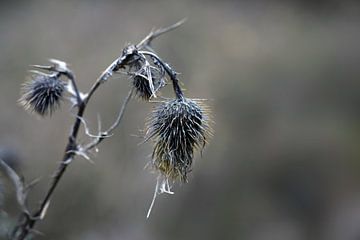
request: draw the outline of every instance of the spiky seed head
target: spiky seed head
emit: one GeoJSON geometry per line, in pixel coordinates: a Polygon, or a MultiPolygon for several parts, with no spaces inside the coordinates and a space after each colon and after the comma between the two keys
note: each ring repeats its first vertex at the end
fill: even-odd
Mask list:
{"type": "Polygon", "coordinates": [[[205,146],[207,138],[210,132],[210,128],[208,124],[208,117],[207,112],[200,103],[190,99],[182,98],[184,99],[176,99],[165,102],[155,108],[150,117],[148,122],[147,139],[154,139],[155,143],[152,155],[152,162],[154,167],[164,176],[168,179],[175,180],[180,180],[186,182],[188,173],[191,169],[195,149],[201,149],[205,146]]]}
{"type": "Polygon", "coordinates": [[[135,90],[136,94],[139,98],[147,101],[156,94],[157,91],[165,85],[164,75],[161,70],[155,66],[145,65],[145,60],[140,59],[136,61],[131,65],[130,70],[132,74],[132,84],[135,90]]]}
{"type": "Polygon", "coordinates": [[[59,79],[59,74],[46,75],[48,74],[37,74],[33,76],[32,75],[32,79],[23,84],[22,91],[22,95],[20,99],[19,98],[19,103],[27,110],[38,113],[41,116],[51,115],[60,105],[60,103],[63,98],[63,94],[65,89],[66,83],[59,79]]]}

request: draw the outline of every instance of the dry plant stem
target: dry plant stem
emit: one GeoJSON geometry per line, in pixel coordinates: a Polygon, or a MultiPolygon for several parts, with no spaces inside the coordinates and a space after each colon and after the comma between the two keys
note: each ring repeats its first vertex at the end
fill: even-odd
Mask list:
{"type": "Polygon", "coordinates": [[[158,29],[158,30],[150,32],[140,43],[136,45],[136,48],[139,49],[145,48],[149,47],[151,43],[153,40],[161,35],[173,30],[181,26],[187,19],[185,18],[170,26],[158,29]]]}
{"type": "MultiPolygon", "coordinates": [[[[74,155],[73,151],[76,147],[76,143],[75,143],[81,123],[78,117],[74,124],[70,135],[68,141],[62,161],[54,175],[53,180],[44,198],[41,203],[39,208],[32,216],[28,216],[22,225],[16,230],[20,230],[20,234],[17,233],[17,231],[13,233],[14,239],[22,240],[26,238],[26,237],[31,231],[34,227],[37,221],[41,219],[41,215],[45,215],[44,211],[49,203],[50,199],[54,192],[54,191],[58,184],[66,169],[74,155]]],[[[78,111],[77,116],[82,118],[86,106],[85,104],[81,104],[78,111]]]]}
{"type": "Polygon", "coordinates": [[[70,134],[68,140],[63,157],[61,163],[55,173],[51,185],[47,191],[45,196],[41,202],[39,209],[31,216],[27,215],[23,215],[20,220],[24,217],[23,223],[14,230],[12,234],[12,239],[20,240],[24,240],[32,230],[38,220],[41,220],[41,216],[45,215],[46,210],[50,200],[60,180],[74,157],[76,148],[77,148],[76,141],[81,124],[81,120],[84,114],[87,105],[91,97],[101,84],[103,82],[109,77],[111,76],[111,70],[116,66],[124,64],[117,59],[100,75],[100,76],[91,88],[85,100],[81,100],[79,91],[78,91],[75,83],[74,74],[67,75],[72,82],[74,86],[76,92],[78,104],[78,110],[75,121],[70,134]]]}
{"type": "Polygon", "coordinates": [[[66,71],[68,72],[64,73],[70,80],[71,81],[74,88],[74,89],[76,96],[78,106],[80,106],[80,104],[84,101],[81,98],[80,93],[79,91],[76,83],[74,74],[70,71],[66,71]]]}
{"type": "MultiPolygon", "coordinates": [[[[177,23],[168,27],[157,30],[152,32],[147,36],[138,44],[134,48],[127,52],[123,52],[121,56],[113,61],[99,77],[92,86],[84,99],[83,100],[75,82],[75,77],[71,71],[69,71],[62,73],[69,78],[73,85],[76,96],[78,110],[75,121],[71,130],[61,163],[56,170],[51,183],[37,211],[32,214],[23,212],[19,219],[19,223],[12,233],[11,239],[16,240],[25,240],[30,233],[35,232],[34,228],[36,223],[40,220],[44,218],[52,196],[67,168],[76,154],[77,146],[76,140],[81,126],[81,121],[88,103],[90,99],[101,84],[105,82],[113,73],[115,71],[125,66],[129,57],[134,54],[134,52],[145,48],[149,49],[152,41],[159,36],[176,28],[185,22],[185,18],[177,23]]],[[[120,123],[124,114],[126,106],[131,98],[134,89],[131,89],[124,101],[116,120],[110,128],[92,142],[85,146],[85,150],[89,150],[95,147],[106,138],[106,136],[114,130],[120,123]]],[[[182,92],[178,84],[178,80],[174,71],[155,54],[150,52],[141,52],[144,54],[154,57],[161,63],[173,82],[175,94],[180,99],[184,98],[182,92]]]]}
{"type": "Polygon", "coordinates": [[[89,100],[100,85],[106,81],[112,74],[113,70],[117,67],[121,67],[123,65],[123,61],[119,61],[121,60],[121,58],[117,58],[105,69],[92,86],[85,99],[85,104],[87,104],[89,100]]]}

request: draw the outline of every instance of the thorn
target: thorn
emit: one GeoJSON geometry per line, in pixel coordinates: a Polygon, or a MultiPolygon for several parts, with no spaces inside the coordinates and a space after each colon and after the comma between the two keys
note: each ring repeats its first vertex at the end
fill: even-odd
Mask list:
{"type": "Polygon", "coordinates": [[[40,71],[34,70],[28,70],[28,72],[33,73],[38,75],[47,76],[49,75],[45,73],[40,71]]]}
{"type": "Polygon", "coordinates": [[[25,186],[25,191],[26,193],[32,189],[37,184],[40,182],[41,178],[39,178],[41,177],[37,178],[33,180],[28,184],[25,186]]]}
{"type": "Polygon", "coordinates": [[[99,138],[103,137],[103,134],[101,133],[97,134],[99,135],[95,135],[91,133],[90,132],[90,131],[86,121],[83,117],[76,116],[83,124],[84,125],[85,133],[88,136],[94,138],[99,138]]]}
{"type": "Polygon", "coordinates": [[[54,68],[53,66],[39,65],[31,65],[29,66],[35,68],[39,69],[51,71],[55,69],[54,68]]]}
{"type": "Polygon", "coordinates": [[[73,153],[84,158],[86,160],[92,164],[95,164],[94,161],[91,160],[91,159],[83,149],[78,150],[77,151],[75,150],[67,151],[73,153]]]}

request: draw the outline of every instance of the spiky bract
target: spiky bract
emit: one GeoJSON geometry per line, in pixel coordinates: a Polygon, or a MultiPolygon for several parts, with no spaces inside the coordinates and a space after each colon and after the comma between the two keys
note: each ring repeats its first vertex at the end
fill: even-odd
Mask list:
{"type": "Polygon", "coordinates": [[[155,108],[150,117],[148,125],[147,135],[147,139],[154,138],[155,142],[154,149],[152,155],[152,162],[155,168],[159,170],[166,178],[173,180],[179,179],[182,181],[187,181],[187,175],[191,168],[195,148],[196,149],[202,149],[205,145],[209,129],[208,122],[208,118],[205,110],[194,100],[184,98],[182,99],[176,99],[165,102],[155,108]]]}
{"type": "Polygon", "coordinates": [[[51,115],[60,105],[63,95],[65,88],[66,83],[59,79],[57,74],[53,75],[38,74],[33,76],[31,80],[25,83],[22,88],[22,95],[18,102],[27,110],[30,110],[31,112],[35,112],[42,116],[51,115]]]}
{"type": "Polygon", "coordinates": [[[162,70],[156,66],[150,65],[148,61],[143,59],[139,59],[133,63],[130,67],[130,71],[132,76],[132,84],[135,90],[137,96],[142,99],[147,101],[151,98],[155,96],[156,92],[165,85],[164,74],[162,70]]]}

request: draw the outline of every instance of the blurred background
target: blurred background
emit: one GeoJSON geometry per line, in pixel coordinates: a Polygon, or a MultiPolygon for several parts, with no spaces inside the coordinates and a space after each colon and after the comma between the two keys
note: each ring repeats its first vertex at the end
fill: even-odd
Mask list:
{"type": "MultiPolygon", "coordinates": [[[[68,62],[76,74],[80,88],[86,92],[100,73],[116,58],[127,43],[137,43],[154,27],[167,26],[187,16],[188,21],[180,28],[156,40],[153,45],[157,52],[179,72],[188,97],[208,99],[207,103],[213,111],[215,135],[201,157],[198,153],[188,183],[174,187],[175,195],[160,195],[157,199],[150,219],[146,219],[146,213],[151,201],[157,176],[143,168],[150,160],[151,144],[139,145],[145,120],[154,103],[144,103],[134,99],[130,104],[123,121],[113,137],[101,144],[92,164],[80,158],[76,159],[66,173],[55,193],[45,220],[37,224],[37,229],[45,234],[36,239],[68,240],[131,239],[173,239],[313,240],[355,240],[360,238],[360,66],[360,4],[356,1],[189,1],[144,1],[16,1],[0,2],[0,156],[5,159],[28,181],[41,177],[40,182],[30,193],[29,204],[33,210],[37,207],[62,156],[69,130],[74,118],[67,103],[50,118],[41,119],[24,111],[17,103],[21,84],[27,79],[29,64],[46,64],[48,58],[57,58],[68,62]]],[[[95,132],[97,125],[97,114],[101,115],[104,127],[110,124],[130,86],[128,79],[117,76],[96,93],[87,110],[86,117],[95,132]]],[[[0,178],[0,238],[4,239],[6,230],[15,223],[19,212],[11,182],[1,173],[0,178]]],[[[171,96],[171,91],[164,91],[163,96],[171,96]]],[[[79,141],[88,142],[84,135],[79,141]]]]}

